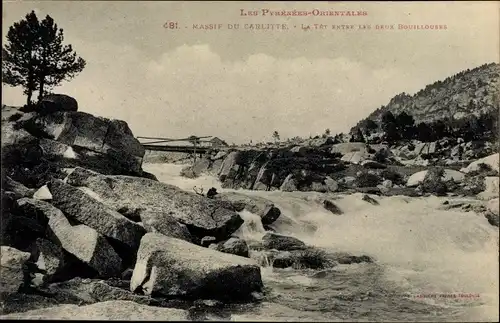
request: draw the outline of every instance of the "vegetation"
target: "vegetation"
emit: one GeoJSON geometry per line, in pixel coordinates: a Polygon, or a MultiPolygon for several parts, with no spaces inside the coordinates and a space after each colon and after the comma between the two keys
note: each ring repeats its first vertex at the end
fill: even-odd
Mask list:
{"type": "Polygon", "coordinates": [[[355,183],[358,188],[365,187],[375,187],[381,183],[381,179],[378,175],[370,173],[366,171],[362,171],[361,173],[356,176],[355,183]]]}
{"type": "Polygon", "coordinates": [[[393,97],[386,106],[382,106],[365,119],[361,120],[350,132],[354,137],[360,128],[368,143],[374,143],[384,140],[391,144],[414,139],[424,142],[430,142],[445,138],[456,139],[461,138],[466,141],[481,140],[490,140],[497,137],[498,129],[498,108],[495,103],[499,100],[498,82],[500,74],[500,65],[495,63],[481,65],[473,69],[468,69],[429,85],[412,96],[403,92],[393,97]]]}
{"type": "Polygon", "coordinates": [[[2,50],[2,82],[12,87],[21,86],[27,98],[27,105],[31,105],[33,92],[38,90],[38,102],[42,99],[46,93],[63,81],[71,79],[84,69],[86,62],[74,52],[71,45],[63,45],[64,38],[63,29],[59,28],[48,14],[41,22],[33,11],[25,16],[26,17],[9,28],[7,35],[7,41],[2,50]]]}
{"type": "Polygon", "coordinates": [[[436,167],[430,169],[427,173],[421,185],[422,192],[427,193],[434,194],[438,196],[445,196],[448,191],[447,183],[445,183],[443,179],[444,175],[444,169],[441,167],[436,167]]]}

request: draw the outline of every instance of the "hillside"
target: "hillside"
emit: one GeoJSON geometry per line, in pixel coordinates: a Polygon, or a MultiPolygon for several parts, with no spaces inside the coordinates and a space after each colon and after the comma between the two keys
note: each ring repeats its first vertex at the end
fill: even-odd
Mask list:
{"type": "Polygon", "coordinates": [[[356,126],[351,129],[351,132],[365,123],[368,119],[378,122],[384,112],[389,111],[396,115],[402,112],[405,112],[414,117],[416,123],[421,122],[428,122],[440,119],[449,118],[460,119],[468,115],[473,114],[479,116],[499,109],[500,95],[500,64],[496,63],[492,63],[482,65],[471,70],[467,69],[445,79],[426,86],[426,87],[413,95],[409,95],[404,92],[393,97],[387,105],[381,107],[372,113],[365,119],[361,120],[356,126]]]}

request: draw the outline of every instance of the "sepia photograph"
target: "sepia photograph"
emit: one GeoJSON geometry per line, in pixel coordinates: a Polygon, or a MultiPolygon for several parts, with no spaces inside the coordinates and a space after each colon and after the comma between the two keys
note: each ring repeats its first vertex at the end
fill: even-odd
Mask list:
{"type": "Polygon", "coordinates": [[[499,213],[500,1],[24,1],[2,0],[2,54],[0,276],[0,319],[164,321],[441,322],[499,322],[499,213]]]}

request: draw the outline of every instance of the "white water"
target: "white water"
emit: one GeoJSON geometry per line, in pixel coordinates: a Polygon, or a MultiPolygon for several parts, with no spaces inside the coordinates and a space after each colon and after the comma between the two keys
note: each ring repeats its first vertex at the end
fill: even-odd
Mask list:
{"type": "MultiPolygon", "coordinates": [[[[460,309],[459,320],[488,321],[498,321],[498,260],[498,229],[488,224],[484,217],[471,212],[437,210],[444,198],[375,197],[380,204],[372,205],[362,200],[360,194],[329,196],[345,214],[336,216],[324,209],[320,203],[325,195],[313,192],[284,192],[240,191],[250,195],[262,196],[274,202],[283,213],[272,226],[277,232],[294,236],[311,245],[339,251],[371,255],[383,269],[383,279],[412,295],[425,294],[427,298],[420,298],[415,301],[460,309]],[[474,294],[474,297],[443,298],[444,295],[474,294]]],[[[216,178],[205,176],[195,179],[182,178],[178,175],[183,165],[157,164],[147,164],[142,167],[157,176],[159,180],[172,184],[189,191],[195,186],[204,188],[205,192],[211,187],[224,192],[216,178]]],[[[236,233],[247,240],[259,240],[265,232],[257,216],[245,211],[241,213],[246,223],[236,233]]],[[[315,284],[313,280],[300,273],[274,273],[266,270],[263,274],[265,279],[276,282],[285,280],[293,285],[315,284]]],[[[257,321],[263,317],[249,316],[257,321]]],[[[361,282],[368,285],[372,282],[361,282]]]]}

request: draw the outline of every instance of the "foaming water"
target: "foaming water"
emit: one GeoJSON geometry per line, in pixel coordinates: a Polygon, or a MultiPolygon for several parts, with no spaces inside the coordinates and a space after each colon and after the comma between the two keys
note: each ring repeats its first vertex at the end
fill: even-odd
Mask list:
{"type": "MultiPolygon", "coordinates": [[[[336,320],[330,316],[318,315],[318,311],[322,313],[338,313],[337,318],[363,320],[377,319],[390,320],[452,320],[498,321],[498,307],[498,231],[482,217],[472,212],[446,211],[438,209],[444,199],[435,197],[415,198],[400,196],[375,198],[379,204],[374,205],[362,200],[362,194],[342,195],[329,195],[313,192],[287,192],[239,191],[249,195],[259,196],[269,199],[281,209],[282,214],[272,226],[279,233],[295,236],[308,244],[334,251],[342,251],[372,256],[376,261],[376,265],[338,267],[319,278],[313,278],[314,274],[307,271],[273,270],[268,268],[263,271],[263,278],[278,296],[274,302],[299,311],[311,320],[336,320]],[[343,215],[334,215],[322,207],[323,198],[329,198],[343,211],[343,215]],[[429,306],[448,309],[446,313],[436,314],[429,306]],[[345,305],[342,300],[347,293],[351,297],[345,305]],[[364,293],[370,293],[368,304],[364,297],[364,293]],[[353,312],[353,305],[361,307],[353,312]]],[[[223,191],[217,179],[210,176],[189,179],[178,176],[183,165],[154,164],[144,166],[145,170],[154,174],[162,181],[190,191],[194,186],[203,187],[207,191],[211,186],[223,191]]],[[[248,241],[258,241],[266,233],[257,216],[243,210],[241,215],[245,222],[235,234],[248,241]]],[[[242,314],[241,319],[263,320],[256,309],[252,314],[242,314]]],[[[254,252],[252,258],[259,259],[262,265],[270,265],[262,253],[254,252]]],[[[279,313],[283,308],[276,308],[274,320],[285,320],[279,313]]]]}
{"type": "Polygon", "coordinates": [[[232,234],[246,241],[254,242],[255,241],[261,241],[263,237],[266,233],[266,231],[263,226],[261,219],[258,215],[252,213],[246,210],[237,213],[239,213],[244,222],[237,231],[232,234]]]}

